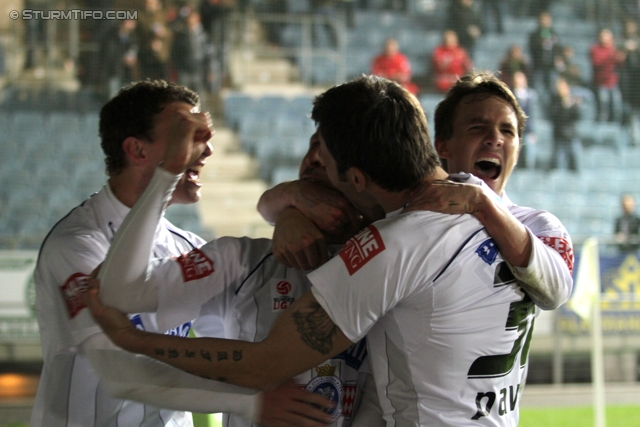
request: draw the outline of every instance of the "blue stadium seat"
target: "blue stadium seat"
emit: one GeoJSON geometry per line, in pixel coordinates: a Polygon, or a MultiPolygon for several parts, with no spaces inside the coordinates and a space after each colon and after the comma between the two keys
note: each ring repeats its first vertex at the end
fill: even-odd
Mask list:
{"type": "Polygon", "coordinates": [[[238,129],[241,119],[243,115],[253,110],[254,99],[248,95],[240,93],[229,93],[224,98],[224,113],[226,122],[229,127],[236,130],[238,129]]]}

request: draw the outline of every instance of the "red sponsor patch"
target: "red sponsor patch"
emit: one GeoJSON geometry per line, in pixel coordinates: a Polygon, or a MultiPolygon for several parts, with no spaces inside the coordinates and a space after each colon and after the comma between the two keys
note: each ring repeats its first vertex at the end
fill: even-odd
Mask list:
{"type": "Polygon", "coordinates": [[[214,272],[214,264],[200,249],[195,249],[191,251],[183,254],[175,260],[180,264],[182,271],[184,281],[186,282],[199,279],[208,276],[214,272]]]}
{"type": "Polygon", "coordinates": [[[573,249],[569,242],[566,239],[558,237],[543,236],[539,236],[539,239],[544,243],[559,253],[567,265],[569,269],[570,273],[572,273],[574,264],[574,256],[573,249]]]}
{"type": "Polygon", "coordinates": [[[345,244],[339,255],[343,260],[350,275],[352,275],[378,254],[385,250],[384,243],[377,228],[370,226],[360,232],[345,244]]]}
{"type": "Polygon", "coordinates": [[[86,307],[83,298],[83,294],[87,289],[90,276],[82,273],[76,273],[71,275],[60,289],[69,314],[70,318],[74,318],[82,309],[86,307]]]}
{"type": "Polygon", "coordinates": [[[286,295],[290,293],[292,289],[292,285],[287,281],[284,281],[284,280],[277,283],[276,288],[277,292],[281,295],[286,295]]]}

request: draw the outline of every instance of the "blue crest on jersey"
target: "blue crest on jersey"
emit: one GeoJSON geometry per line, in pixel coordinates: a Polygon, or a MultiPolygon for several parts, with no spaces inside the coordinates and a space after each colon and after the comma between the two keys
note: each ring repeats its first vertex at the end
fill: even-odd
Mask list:
{"type": "Polygon", "coordinates": [[[476,250],[476,252],[481,259],[485,262],[490,265],[497,259],[498,249],[494,242],[491,238],[484,241],[476,250]]]}
{"type": "Polygon", "coordinates": [[[130,317],[130,319],[131,323],[139,330],[145,331],[145,329],[141,318],[139,314],[136,314],[130,317]]]}

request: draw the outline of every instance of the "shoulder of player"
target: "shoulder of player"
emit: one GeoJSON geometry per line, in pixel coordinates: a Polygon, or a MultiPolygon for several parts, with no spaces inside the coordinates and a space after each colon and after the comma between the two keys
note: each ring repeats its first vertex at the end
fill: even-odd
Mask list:
{"type": "Polygon", "coordinates": [[[536,209],[529,207],[524,207],[513,205],[508,208],[509,210],[516,219],[528,228],[535,234],[553,232],[561,234],[568,234],[567,230],[560,220],[552,213],[544,210],[536,209]]]}
{"type": "Polygon", "coordinates": [[[200,249],[207,254],[213,254],[241,262],[245,260],[261,257],[271,252],[272,244],[271,239],[261,238],[238,237],[224,236],[212,240],[203,245],[200,249]]]}

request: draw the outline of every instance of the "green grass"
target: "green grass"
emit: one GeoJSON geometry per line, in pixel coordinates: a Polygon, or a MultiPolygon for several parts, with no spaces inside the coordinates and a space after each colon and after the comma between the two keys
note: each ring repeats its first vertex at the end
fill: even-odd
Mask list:
{"type": "MultiPolygon", "coordinates": [[[[569,408],[521,408],[519,427],[589,427],[594,425],[593,421],[594,417],[592,407],[573,407],[569,408]]],[[[634,405],[622,405],[618,406],[607,406],[606,411],[606,427],[619,427],[640,426],[640,406],[634,405]]]]}

